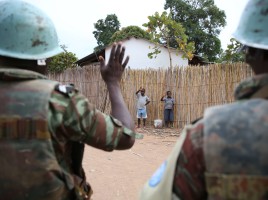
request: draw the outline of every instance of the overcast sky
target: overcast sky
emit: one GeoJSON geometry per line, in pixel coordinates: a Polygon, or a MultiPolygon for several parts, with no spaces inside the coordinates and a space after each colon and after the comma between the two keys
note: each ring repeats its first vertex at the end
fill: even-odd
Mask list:
{"type": "MultiPolygon", "coordinates": [[[[92,53],[93,49],[97,44],[92,32],[94,31],[94,24],[100,19],[105,19],[108,14],[116,14],[121,24],[121,27],[125,27],[131,25],[136,25],[142,28],[142,24],[148,22],[147,16],[152,15],[157,11],[161,13],[164,9],[165,0],[102,0],[97,1],[95,0],[26,0],[36,5],[45,11],[52,19],[58,32],[60,44],[65,44],[68,48],[67,50],[76,54],[79,59],[87,55],[92,53]]],[[[222,43],[222,48],[225,49],[238,23],[243,9],[248,1],[249,0],[214,0],[215,3],[220,9],[225,11],[227,18],[226,17],[227,24],[220,34],[220,39],[222,43]]]]}

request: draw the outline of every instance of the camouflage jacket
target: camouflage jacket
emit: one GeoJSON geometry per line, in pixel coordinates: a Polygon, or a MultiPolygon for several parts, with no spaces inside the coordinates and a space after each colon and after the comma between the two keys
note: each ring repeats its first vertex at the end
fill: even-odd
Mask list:
{"type": "MultiPolygon", "coordinates": [[[[73,150],[74,145],[79,146],[86,144],[107,151],[111,151],[116,148],[123,133],[131,136],[135,136],[135,133],[123,126],[121,122],[111,116],[103,114],[91,104],[88,101],[84,96],[74,89],[69,92],[64,85],[54,84],[57,85],[55,89],[51,89],[52,93],[48,99],[48,113],[44,114],[47,118],[47,128],[52,140],[53,150],[52,154],[55,154],[57,165],[59,165],[61,169],[58,175],[65,185],[70,194],[71,194],[75,187],[74,168],[73,168],[75,156],[73,150]]],[[[35,83],[34,80],[46,80],[47,78],[43,75],[25,70],[13,69],[0,69],[0,85],[7,87],[11,86],[10,90],[17,85],[24,82],[35,83]]],[[[0,114],[2,122],[4,119],[6,124],[6,118],[0,114]]],[[[5,127],[1,126],[2,133],[6,132],[5,127]]],[[[66,195],[66,199],[74,199],[70,195],[66,195]]],[[[29,93],[29,101],[31,101],[31,93],[29,93]]],[[[6,87],[5,91],[9,89],[6,87]]],[[[15,133],[18,137],[18,133],[15,133]]],[[[52,151],[50,148],[48,151],[52,151]]],[[[1,106],[6,106],[2,104],[1,106]]]]}
{"type": "Polygon", "coordinates": [[[215,199],[219,200],[228,199],[268,199],[268,163],[267,158],[268,152],[267,148],[268,138],[268,102],[266,99],[268,96],[268,74],[264,74],[248,79],[241,83],[239,85],[235,91],[235,96],[236,102],[231,104],[213,107],[206,109],[204,117],[196,123],[192,129],[188,130],[184,144],[178,158],[173,183],[173,191],[179,199],[195,200],[198,199],[215,199]]]}

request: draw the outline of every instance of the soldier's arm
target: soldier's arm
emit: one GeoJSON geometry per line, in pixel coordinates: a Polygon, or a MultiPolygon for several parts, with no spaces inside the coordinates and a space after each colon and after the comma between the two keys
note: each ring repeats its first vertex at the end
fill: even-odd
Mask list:
{"type": "Polygon", "coordinates": [[[122,49],[120,43],[117,47],[115,43],[112,49],[111,58],[106,66],[103,58],[100,58],[101,62],[101,73],[109,91],[112,107],[112,116],[107,115],[97,110],[95,106],[89,103],[87,99],[81,94],[76,91],[72,93],[64,94],[59,91],[55,91],[52,96],[50,104],[51,116],[50,130],[56,134],[59,134],[56,132],[62,132],[58,135],[63,135],[68,139],[85,143],[94,147],[108,151],[112,151],[114,149],[126,149],[131,148],[134,143],[136,135],[134,132],[134,122],[124,102],[119,85],[121,78],[123,72],[128,60],[128,57],[122,65],[124,54],[124,48],[122,49]]]}
{"type": "MultiPolygon", "coordinates": [[[[101,74],[103,79],[106,84],[108,90],[111,103],[111,108],[112,110],[111,115],[121,121],[124,126],[133,131],[135,126],[134,122],[128,109],[125,103],[121,92],[120,85],[121,78],[129,59],[128,55],[124,61],[125,48],[121,46],[121,43],[115,44],[114,42],[111,52],[109,60],[107,64],[105,64],[105,60],[100,56],[100,68],[101,74]]],[[[134,143],[134,138],[124,134],[121,137],[117,146],[118,149],[124,149],[132,147],[134,143]]]]}
{"type": "MultiPolygon", "coordinates": [[[[107,85],[107,86],[110,96],[112,110],[111,115],[121,121],[124,126],[133,131],[134,131],[134,122],[123,99],[119,84],[120,83],[112,85],[107,85]]],[[[134,143],[135,139],[135,138],[125,134],[122,134],[118,143],[117,148],[118,149],[127,149],[132,147],[134,143]]]]}
{"type": "Polygon", "coordinates": [[[116,44],[115,42],[113,45],[108,63],[106,65],[104,58],[100,56],[100,65],[102,78],[106,84],[109,94],[111,103],[112,115],[114,117],[121,121],[125,126],[132,130],[134,130],[134,120],[133,120],[125,103],[121,92],[120,86],[120,82],[126,66],[128,62],[129,58],[128,55],[125,60],[123,60],[124,58],[125,48],[121,46],[121,43],[116,44]]]}
{"type": "Polygon", "coordinates": [[[87,99],[83,95],[76,91],[72,95],[68,96],[61,93],[56,90],[52,95],[50,102],[50,131],[55,133],[55,135],[59,135],[66,138],[66,140],[69,140],[81,142],[102,150],[109,151],[116,149],[127,149],[131,147],[131,145],[129,146],[124,145],[123,148],[120,143],[126,138],[131,138],[131,140],[135,140],[136,134],[130,129],[123,125],[120,121],[113,117],[105,114],[98,110],[94,105],[89,103],[87,99]]]}

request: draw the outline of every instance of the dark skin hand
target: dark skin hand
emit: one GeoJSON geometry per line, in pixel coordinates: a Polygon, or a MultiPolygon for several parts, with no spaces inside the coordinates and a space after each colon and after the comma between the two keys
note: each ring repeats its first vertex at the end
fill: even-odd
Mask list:
{"type": "MultiPolygon", "coordinates": [[[[108,90],[111,103],[112,112],[111,115],[122,122],[124,126],[134,131],[134,126],[135,128],[134,122],[128,109],[123,98],[120,87],[120,82],[125,69],[129,60],[129,55],[123,62],[125,51],[125,49],[120,42],[119,44],[114,43],[110,55],[110,59],[106,65],[103,57],[99,56],[100,64],[100,69],[102,78],[106,84],[108,90]]],[[[117,147],[118,150],[128,149],[132,147],[136,139],[122,133],[119,143],[117,147]]]]}
{"type": "Polygon", "coordinates": [[[161,97],[160,101],[164,101],[164,97],[167,96],[169,98],[171,98],[171,92],[167,92],[166,94],[161,97]]]}
{"type": "Polygon", "coordinates": [[[140,91],[141,93],[141,90],[144,88],[140,87],[141,88],[137,91],[136,92],[137,95],[140,91]]]}

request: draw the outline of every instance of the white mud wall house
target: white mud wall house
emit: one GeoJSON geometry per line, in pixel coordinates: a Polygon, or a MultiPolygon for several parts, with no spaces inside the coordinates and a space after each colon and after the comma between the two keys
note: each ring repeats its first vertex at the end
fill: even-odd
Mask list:
{"type": "MultiPolygon", "coordinates": [[[[156,56],[156,58],[149,59],[148,54],[154,50],[151,48],[155,46],[155,44],[145,39],[135,38],[136,37],[131,37],[131,38],[121,41],[126,48],[126,50],[125,55],[129,55],[130,59],[128,65],[131,69],[142,69],[151,68],[155,69],[160,68],[168,68],[170,65],[170,60],[168,50],[167,48],[161,45],[160,48],[161,53],[156,56]]],[[[188,59],[186,59],[182,58],[182,53],[180,50],[179,52],[173,49],[171,49],[172,67],[179,66],[188,66],[188,59]]],[[[105,50],[105,55],[107,59],[110,56],[111,46],[107,46],[105,50]]]]}
{"type": "MultiPolygon", "coordinates": [[[[132,37],[121,41],[123,45],[126,49],[125,56],[129,55],[130,59],[127,66],[131,69],[147,69],[151,68],[153,69],[164,68],[168,68],[170,65],[170,60],[169,56],[168,49],[162,45],[160,45],[160,49],[161,53],[156,56],[156,58],[149,59],[148,53],[152,52],[155,44],[145,39],[132,37]]],[[[91,54],[75,62],[82,67],[86,65],[91,65],[98,62],[97,57],[100,55],[104,56],[106,61],[108,61],[112,45],[110,45],[105,48],[99,51],[91,54]]],[[[183,52],[181,51],[176,51],[175,49],[171,49],[172,67],[180,66],[181,67],[188,66],[188,58],[182,58],[183,52]]]]}

